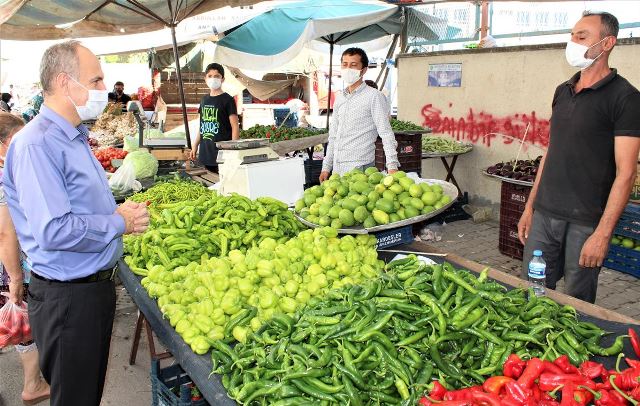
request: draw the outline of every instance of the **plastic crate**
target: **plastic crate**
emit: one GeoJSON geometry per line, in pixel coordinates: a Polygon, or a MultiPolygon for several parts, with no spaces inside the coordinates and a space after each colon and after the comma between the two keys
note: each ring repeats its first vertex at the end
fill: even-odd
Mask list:
{"type": "Polygon", "coordinates": [[[614,245],[610,245],[608,255],[604,262],[603,266],[612,269],[632,275],[640,279],[640,251],[638,251],[614,245]]]}
{"type": "Polygon", "coordinates": [[[382,231],[374,234],[377,240],[377,244],[376,249],[382,249],[387,248],[399,245],[411,243],[414,239],[412,231],[412,225],[408,225],[403,227],[395,229],[382,231]]]}
{"type": "Polygon", "coordinates": [[[290,110],[289,108],[274,108],[273,111],[276,126],[281,126],[286,117],[286,121],[284,124],[285,127],[298,127],[298,117],[297,113],[293,113],[289,114],[290,110]]]}
{"type": "Polygon", "coordinates": [[[191,379],[187,374],[178,364],[164,368],[160,368],[159,360],[152,360],[151,376],[152,392],[152,406],[210,406],[204,399],[196,401],[191,401],[191,387],[188,385],[192,383],[191,379]],[[179,387],[179,395],[175,394],[171,389],[179,387]]]}
{"type": "Polygon", "coordinates": [[[531,186],[518,185],[503,181],[501,188],[500,217],[499,238],[499,251],[503,254],[519,260],[523,259],[523,246],[519,240],[517,228],[518,223],[523,212],[531,190],[531,186]]]}
{"type": "Polygon", "coordinates": [[[304,161],[305,179],[305,188],[311,187],[311,186],[319,184],[319,179],[322,169],[323,160],[318,160],[308,159],[304,161]]]}
{"type": "Polygon", "coordinates": [[[635,239],[640,241],[640,205],[631,203],[626,206],[626,207],[622,214],[614,231],[614,235],[615,234],[635,239]]]}
{"type": "MultiPolygon", "coordinates": [[[[395,136],[398,144],[397,149],[398,160],[400,164],[400,169],[405,172],[415,172],[419,175],[421,174],[422,162],[422,146],[421,142],[422,138],[422,134],[396,134],[395,136]]],[[[381,171],[386,169],[386,158],[382,144],[382,140],[378,138],[375,145],[375,166],[381,171]]]]}

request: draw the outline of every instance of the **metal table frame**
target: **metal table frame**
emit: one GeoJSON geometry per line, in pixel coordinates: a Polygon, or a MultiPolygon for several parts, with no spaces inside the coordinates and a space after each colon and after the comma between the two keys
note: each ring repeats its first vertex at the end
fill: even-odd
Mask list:
{"type": "Polygon", "coordinates": [[[469,151],[458,153],[435,154],[427,153],[422,153],[422,159],[427,159],[440,158],[447,173],[444,181],[450,182],[454,184],[458,190],[459,198],[463,194],[461,189],[458,184],[453,173],[457,160],[459,156],[471,152],[473,149],[467,150],[469,151]],[[452,158],[450,164],[447,160],[447,158],[452,158]]]}

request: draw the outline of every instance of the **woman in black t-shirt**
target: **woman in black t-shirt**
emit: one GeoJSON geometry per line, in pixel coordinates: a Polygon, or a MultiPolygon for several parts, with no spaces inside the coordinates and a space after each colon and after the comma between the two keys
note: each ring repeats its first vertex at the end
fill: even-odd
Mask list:
{"type": "Polygon", "coordinates": [[[224,80],[224,68],[219,64],[213,63],[208,65],[205,71],[205,80],[210,90],[210,94],[202,99],[199,109],[200,116],[198,134],[190,155],[191,159],[195,161],[197,148],[200,147],[198,159],[209,171],[218,172],[216,142],[239,139],[239,128],[237,111],[234,99],[228,94],[222,91],[221,87],[224,80]]]}

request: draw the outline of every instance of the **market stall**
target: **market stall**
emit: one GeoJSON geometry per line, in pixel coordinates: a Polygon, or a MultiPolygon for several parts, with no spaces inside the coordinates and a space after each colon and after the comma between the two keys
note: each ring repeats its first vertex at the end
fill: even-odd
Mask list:
{"type": "Polygon", "coordinates": [[[451,181],[458,189],[459,196],[464,195],[454,175],[454,170],[459,156],[469,153],[473,150],[473,144],[463,143],[440,137],[424,137],[422,141],[422,159],[440,159],[446,171],[445,181],[451,181]]]}
{"type": "Polygon", "coordinates": [[[272,198],[249,199],[238,195],[221,196],[193,182],[178,179],[131,198],[135,201],[150,201],[152,227],[141,237],[125,237],[126,256],[120,264],[120,277],[154,331],[210,402],[217,404],[250,403],[260,399],[268,404],[291,397],[305,403],[324,399],[341,405],[365,395],[375,402],[397,403],[417,401],[433,378],[450,390],[481,384],[492,375],[501,375],[506,357],[523,357],[523,364],[557,360],[576,370],[587,360],[602,362],[608,371],[614,368],[618,353],[634,354],[633,344],[625,334],[635,320],[551,291],[544,297],[529,296],[527,282],[446,253],[422,243],[385,247],[380,238],[365,234],[340,236],[337,229],[356,226],[370,212],[363,198],[376,202],[371,206],[376,224],[393,224],[399,213],[413,218],[422,194],[429,200],[457,192],[433,183],[418,183],[401,173],[386,177],[371,167],[368,172],[354,171],[307,190],[294,209],[308,223],[332,221],[332,227],[304,228],[285,205],[272,198]],[[423,264],[418,257],[395,258],[397,253],[419,253],[434,265],[423,264]],[[333,208],[329,200],[339,203],[333,208]]]}
{"type": "MultiPolygon", "coordinates": [[[[140,283],[141,278],[133,274],[125,263],[120,261],[119,275],[124,285],[160,340],[194,381],[207,401],[211,404],[220,405],[236,405],[235,401],[229,398],[222,382],[221,376],[217,374],[210,375],[213,367],[210,355],[197,355],[192,350],[176,332],[169,322],[162,314],[155,300],[151,299],[140,283]]],[[[616,334],[623,334],[630,325],[640,324],[640,321],[630,318],[594,305],[583,302],[555,291],[549,291],[548,296],[559,303],[573,306],[579,311],[581,320],[590,320],[616,334]]],[[[438,262],[447,261],[457,268],[464,268],[478,274],[485,268],[483,265],[467,260],[459,256],[451,254],[442,257],[440,252],[435,248],[423,243],[414,243],[397,247],[396,250],[420,253],[428,258],[438,262]]],[[[527,282],[497,270],[491,268],[488,274],[490,278],[502,283],[512,288],[526,286],[527,282]]],[[[628,354],[634,353],[629,344],[625,345],[624,352],[628,354]]],[[[380,253],[383,257],[390,258],[396,254],[380,253]]],[[[608,359],[608,363],[613,366],[615,360],[608,359]]]]}

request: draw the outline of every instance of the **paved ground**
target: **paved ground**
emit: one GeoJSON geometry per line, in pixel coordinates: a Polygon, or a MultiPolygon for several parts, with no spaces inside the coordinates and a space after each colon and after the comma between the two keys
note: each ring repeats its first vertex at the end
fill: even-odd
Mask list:
{"type": "MultiPolygon", "coordinates": [[[[102,405],[147,406],[151,404],[151,389],[149,377],[150,363],[147,342],[143,335],[138,354],[136,365],[129,366],[128,361],[133,332],[137,316],[136,308],[124,290],[118,288],[118,300],[108,375],[102,405]]],[[[443,239],[438,242],[429,242],[435,246],[475,261],[518,276],[521,262],[501,254],[498,250],[498,222],[474,223],[468,220],[447,224],[442,229],[443,239]]],[[[640,319],[640,279],[608,269],[602,269],[600,279],[600,285],[596,303],[606,308],[640,319]]],[[[12,348],[0,352],[0,406],[21,406],[20,394],[22,386],[22,372],[17,355],[12,348]]],[[[48,406],[49,402],[42,402],[41,406],[48,406]]],[[[562,289],[561,282],[558,289],[562,289]]]]}

